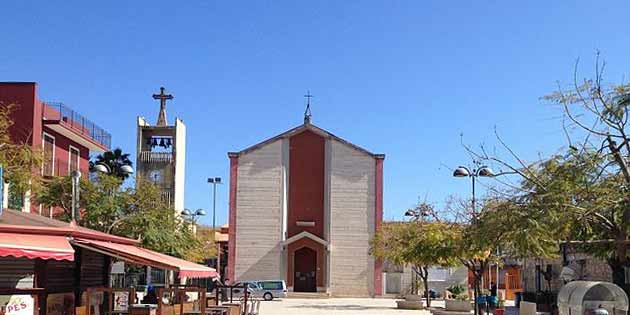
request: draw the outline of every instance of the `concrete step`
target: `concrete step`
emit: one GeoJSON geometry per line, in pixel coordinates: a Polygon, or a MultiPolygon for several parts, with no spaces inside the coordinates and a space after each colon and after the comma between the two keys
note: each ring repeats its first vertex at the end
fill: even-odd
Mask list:
{"type": "Polygon", "coordinates": [[[288,292],[287,294],[287,298],[311,299],[321,299],[330,298],[329,294],[325,292],[288,292]]]}

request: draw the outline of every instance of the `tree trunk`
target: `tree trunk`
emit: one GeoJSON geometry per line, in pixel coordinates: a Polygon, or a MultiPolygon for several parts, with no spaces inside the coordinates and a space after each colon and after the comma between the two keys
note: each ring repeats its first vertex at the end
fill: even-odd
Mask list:
{"type": "Polygon", "coordinates": [[[622,288],[629,297],[630,295],[630,284],[626,283],[625,272],[625,268],[630,268],[630,264],[626,262],[621,262],[616,258],[608,260],[608,264],[612,271],[612,282],[622,288]]]}
{"type": "MultiPolygon", "coordinates": [[[[628,256],[628,246],[625,242],[629,238],[622,225],[615,237],[616,240],[614,258],[609,260],[608,262],[612,272],[613,283],[619,286],[630,296],[630,285],[626,282],[630,282],[630,279],[625,279],[625,267],[630,268],[630,260],[628,256]]],[[[608,147],[612,154],[615,161],[620,168],[626,183],[630,185],[630,169],[622,153],[616,143],[609,135],[606,140],[608,141],[608,147]]],[[[630,221],[630,208],[628,200],[626,200],[626,204],[622,212],[622,216],[621,221],[623,225],[630,221]]]]}
{"type": "Polygon", "coordinates": [[[428,277],[428,267],[426,266],[421,266],[420,269],[421,274],[420,275],[422,279],[424,287],[427,308],[431,306],[431,300],[429,292],[428,277]]]}
{"type": "Polygon", "coordinates": [[[423,283],[426,302],[426,306],[429,307],[431,302],[430,299],[428,281],[428,266],[414,266],[416,267],[412,268],[415,272],[421,279],[423,283]]]}

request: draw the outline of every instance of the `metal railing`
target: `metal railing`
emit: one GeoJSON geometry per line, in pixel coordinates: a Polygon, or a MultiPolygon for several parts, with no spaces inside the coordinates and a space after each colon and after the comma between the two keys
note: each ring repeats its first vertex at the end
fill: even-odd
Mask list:
{"type": "Polygon", "coordinates": [[[172,152],[159,152],[145,151],[141,151],[140,154],[140,161],[144,162],[155,163],[171,163],[174,161],[172,152]]]}
{"type": "Polygon", "coordinates": [[[81,134],[89,137],[98,143],[109,149],[111,145],[111,134],[106,131],[83,116],[60,102],[44,102],[44,120],[52,120],[59,121],[81,134]]]}

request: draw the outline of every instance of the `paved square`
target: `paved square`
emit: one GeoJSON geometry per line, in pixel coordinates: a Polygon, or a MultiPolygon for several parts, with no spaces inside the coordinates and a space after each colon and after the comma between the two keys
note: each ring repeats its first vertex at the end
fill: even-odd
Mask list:
{"type": "Polygon", "coordinates": [[[288,314],[311,315],[338,314],[342,315],[357,314],[363,315],[374,314],[414,314],[429,315],[429,312],[425,310],[397,310],[395,300],[391,299],[348,298],[331,298],[329,299],[289,299],[277,300],[266,302],[261,302],[260,315],[290,315],[288,314]]]}

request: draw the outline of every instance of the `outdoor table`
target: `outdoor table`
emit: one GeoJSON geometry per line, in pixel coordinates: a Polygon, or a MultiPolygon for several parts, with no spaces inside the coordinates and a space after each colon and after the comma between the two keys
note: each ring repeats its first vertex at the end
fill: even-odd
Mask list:
{"type": "MultiPolygon", "coordinates": [[[[207,315],[228,315],[230,311],[230,307],[228,306],[210,306],[206,308],[205,313],[207,315]]],[[[185,310],[184,315],[204,315],[201,311],[197,310],[189,310],[191,311],[186,311],[185,310]]]]}
{"type": "Polygon", "coordinates": [[[215,300],[215,297],[213,296],[206,296],[206,304],[207,308],[209,306],[216,306],[217,304],[215,300]]]}
{"type": "Polygon", "coordinates": [[[156,315],[157,305],[158,304],[134,304],[129,306],[129,314],[132,315],[156,315]]]}

